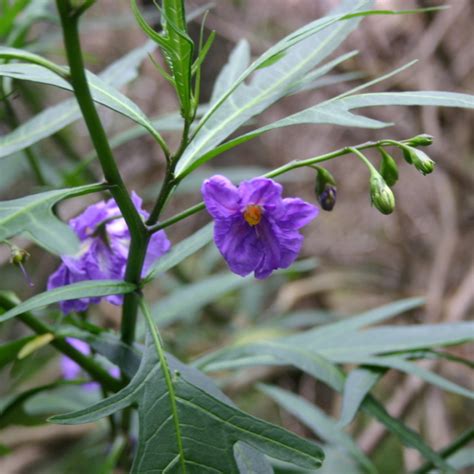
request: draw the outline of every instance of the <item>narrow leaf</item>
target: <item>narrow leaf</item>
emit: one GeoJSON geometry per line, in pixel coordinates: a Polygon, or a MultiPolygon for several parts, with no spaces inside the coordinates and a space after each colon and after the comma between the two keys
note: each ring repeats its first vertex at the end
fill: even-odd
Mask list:
{"type": "Polygon", "coordinates": [[[337,424],[336,420],[329,417],[320,409],[303,398],[292,393],[292,392],[270,385],[260,384],[258,388],[301,422],[308,427],[320,438],[327,443],[342,448],[356,460],[363,467],[365,471],[373,474],[377,472],[373,464],[365,455],[355,443],[350,436],[345,433],[337,424]]]}
{"type": "Polygon", "coordinates": [[[99,297],[109,295],[124,294],[129,293],[135,290],[135,285],[123,281],[115,280],[90,280],[56,288],[36,295],[16,306],[0,316],[0,323],[1,323],[25,312],[35,310],[56,302],[76,299],[86,297],[99,297]]]}
{"type": "Polygon", "coordinates": [[[23,232],[27,233],[39,244],[52,253],[63,254],[72,254],[77,250],[79,241],[73,231],[65,224],[56,217],[52,211],[53,206],[58,202],[64,199],[104,190],[108,187],[101,184],[93,184],[72,188],[62,189],[44,192],[9,201],[0,201],[0,241],[7,239],[23,232]]]}
{"type": "Polygon", "coordinates": [[[351,423],[355,417],[362,403],[366,396],[380,379],[385,372],[384,370],[370,367],[361,367],[351,371],[348,376],[344,384],[341,414],[339,422],[340,426],[344,427],[351,423]]]}
{"type": "Polygon", "coordinates": [[[212,240],[213,230],[213,224],[211,223],[202,228],[191,236],[185,239],[172,247],[172,249],[158,260],[152,266],[144,280],[146,284],[155,278],[160,274],[165,272],[177,265],[206,245],[212,240]]]}
{"type": "Polygon", "coordinates": [[[200,157],[215,147],[249,119],[264,110],[283,96],[287,94],[293,83],[306,74],[332,52],[349,34],[357,26],[359,19],[337,22],[348,13],[360,10],[371,2],[362,0],[341,13],[319,19],[305,26],[283,39],[271,48],[240,74],[203,117],[193,138],[177,165],[176,174],[180,177],[186,174],[189,167],[200,157]],[[266,64],[269,59],[277,57],[280,59],[264,68],[257,70],[262,64],[266,64]],[[254,74],[249,84],[243,82],[252,72],[254,74]]]}
{"type": "MultiPolygon", "coordinates": [[[[21,125],[16,129],[0,138],[0,158],[21,150],[33,144],[42,139],[52,135],[81,117],[81,113],[75,99],[69,99],[43,111],[21,125]]],[[[149,52],[153,51],[155,46],[151,41],[130,52],[104,70],[99,76],[108,85],[118,88],[131,81],[136,78],[138,71],[138,67],[149,52]]]]}

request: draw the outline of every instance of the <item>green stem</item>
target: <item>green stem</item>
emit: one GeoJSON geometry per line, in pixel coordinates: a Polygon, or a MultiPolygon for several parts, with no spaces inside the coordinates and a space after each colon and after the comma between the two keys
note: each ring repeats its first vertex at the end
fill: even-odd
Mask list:
{"type": "MultiPolygon", "coordinates": [[[[149,240],[146,228],[129,195],[113,156],[106,134],[96,110],[88,84],[82,54],[78,29],[79,15],[84,9],[77,10],[71,4],[71,0],[55,0],[60,17],[67,57],[70,68],[70,80],[77,100],[81,110],[107,182],[114,185],[111,192],[127,224],[131,238],[130,248],[125,276],[126,281],[138,284],[140,280],[142,268],[149,240]]],[[[132,294],[125,295],[122,313],[122,324],[121,333],[122,341],[130,345],[134,339],[137,306],[136,295],[132,294]]],[[[89,7],[93,2],[86,2],[89,7]]]]}
{"type": "Polygon", "coordinates": [[[184,474],[186,470],[182,440],[180,433],[180,427],[175,393],[170,371],[164,350],[162,341],[147,305],[143,298],[139,300],[140,308],[145,318],[152,336],[157,355],[161,365],[161,369],[164,376],[169,396],[175,428],[181,467],[184,474]]]}
{"type": "Polygon", "coordinates": [[[357,148],[351,147],[349,149],[351,153],[355,154],[367,167],[369,170],[371,174],[375,171],[377,174],[377,171],[370,161],[369,161],[365,155],[360,152],[357,148]]]}
{"type": "MultiPolygon", "coordinates": [[[[67,342],[63,336],[56,335],[54,329],[47,324],[37,319],[30,313],[26,312],[17,317],[26,325],[39,335],[49,333],[55,335],[55,338],[49,343],[59,351],[74,361],[95,380],[99,382],[103,388],[109,391],[116,392],[122,388],[122,383],[118,380],[109,374],[107,370],[100,365],[93,359],[80,352],[67,342]]],[[[0,295],[0,304],[2,308],[8,310],[16,306],[16,302],[4,295],[0,295]]]]}
{"type": "MultiPolygon", "coordinates": [[[[345,147],[326,154],[321,155],[303,160],[297,160],[290,162],[263,175],[264,177],[273,178],[280,175],[298,168],[307,167],[319,163],[330,160],[334,158],[352,153],[360,153],[359,150],[363,150],[380,146],[384,144],[393,144],[388,140],[382,140],[375,142],[371,141],[352,147],[345,147]]],[[[192,215],[205,209],[205,204],[201,202],[161,222],[155,223],[147,222],[148,228],[148,232],[151,234],[170,226],[192,215]]],[[[372,166],[365,157],[363,158],[372,166]]]]}
{"type": "Polygon", "coordinates": [[[205,209],[205,203],[201,202],[175,215],[170,218],[156,224],[152,225],[148,227],[148,232],[152,234],[156,232],[172,225],[192,215],[205,209]]]}

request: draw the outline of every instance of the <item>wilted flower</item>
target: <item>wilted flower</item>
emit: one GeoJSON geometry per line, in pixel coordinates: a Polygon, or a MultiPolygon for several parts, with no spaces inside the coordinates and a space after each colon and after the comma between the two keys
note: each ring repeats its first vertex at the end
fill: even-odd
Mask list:
{"type": "MultiPolygon", "coordinates": [[[[77,378],[81,375],[82,371],[81,367],[78,364],[68,357],[63,355],[60,360],[60,364],[62,375],[65,380],[72,380],[77,378]]],[[[78,351],[85,355],[90,355],[91,351],[90,346],[85,342],[79,339],[73,338],[66,338],[66,341],[78,351]]],[[[109,371],[110,375],[117,378],[120,376],[120,369],[114,365],[109,371]]],[[[84,383],[84,388],[90,390],[98,388],[99,384],[95,382],[90,382],[85,384],[84,383]]]]}
{"type": "Polygon", "coordinates": [[[242,182],[238,188],[225,177],[217,175],[205,181],[202,186],[202,192],[207,210],[215,220],[214,239],[217,246],[232,271],[242,276],[254,272],[256,278],[267,278],[276,268],[287,268],[293,263],[302,248],[303,236],[297,231],[316,217],[319,211],[316,207],[298,198],[281,198],[282,186],[269,178],[256,178],[242,182]]]}
{"type": "MultiPolygon", "coordinates": [[[[106,202],[102,201],[90,206],[81,214],[75,218],[70,220],[69,224],[81,241],[81,248],[79,254],[75,256],[62,256],[62,265],[49,277],[47,290],[85,280],[123,279],[126,266],[130,243],[130,235],[125,221],[121,216],[120,211],[114,200],[110,199],[106,202]]],[[[164,231],[160,231],[153,234],[150,240],[143,268],[144,275],[156,259],[168,251],[170,247],[170,243],[164,231]]],[[[100,302],[101,297],[92,297],[60,302],[61,311],[66,314],[72,311],[85,311],[89,305],[100,302]]],[[[132,201],[139,212],[146,220],[148,213],[141,209],[142,201],[136,194],[132,192],[132,201]]],[[[111,303],[117,305],[122,304],[123,295],[111,295],[104,298],[111,303]]]]}

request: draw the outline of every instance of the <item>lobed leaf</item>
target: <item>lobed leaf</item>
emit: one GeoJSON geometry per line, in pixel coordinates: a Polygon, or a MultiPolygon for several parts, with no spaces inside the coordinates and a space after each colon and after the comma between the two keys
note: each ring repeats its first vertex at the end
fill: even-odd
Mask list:
{"type": "Polygon", "coordinates": [[[234,454],[235,443],[242,442],[256,450],[302,467],[315,469],[321,465],[323,454],[319,447],[281,428],[250,416],[210,395],[186,379],[185,375],[177,372],[165,374],[169,369],[160,362],[149,336],[141,366],[129,385],[116,394],[86,409],[69,414],[53,417],[50,421],[66,424],[90,423],[133,404],[138,404],[139,420],[139,441],[131,473],[161,471],[178,472],[219,472],[227,474],[240,473],[234,454]],[[207,438],[203,443],[202,430],[205,425],[207,438]]]}

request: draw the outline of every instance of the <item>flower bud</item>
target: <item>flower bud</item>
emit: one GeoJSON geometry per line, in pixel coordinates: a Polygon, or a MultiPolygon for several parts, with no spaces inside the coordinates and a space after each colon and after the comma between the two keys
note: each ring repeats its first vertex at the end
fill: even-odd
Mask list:
{"type": "Polygon", "coordinates": [[[413,164],[419,172],[420,171],[423,175],[431,173],[434,169],[435,163],[426,153],[422,151],[417,149],[413,149],[412,158],[413,164]]]}
{"type": "Polygon", "coordinates": [[[330,211],[334,208],[336,201],[337,194],[337,190],[335,180],[329,171],[321,167],[317,167],[318,174],[316,179],[315,192],[318,200],[323,210],[330,211]]]}
{"type": "Polygon", "coordinates": [[[374,170],[371,175],[370,180],[370,191],[372,204],[382,213],[386,215],[392,213],[395,207],[395,198],[393,192],[378,172],[374,170]]]}
{"type": "Polygon", "coordinates": [[[431,135],[425,134],[421,134],[417,136],[412,138],[408,141],[408,144],[415,147],[420,146],[427,146],[431,145],[433,141],[433,137],[431,135]]]}
{"type": "Polygon", "coordinates": [[[386,183],[391,187],[397,182],[398,178],[398,168],[396,162],[392,156],[387,153],[385,149],[381,148],[379,150],[382,158],[380,166],[380,173],[386,183]]]}

